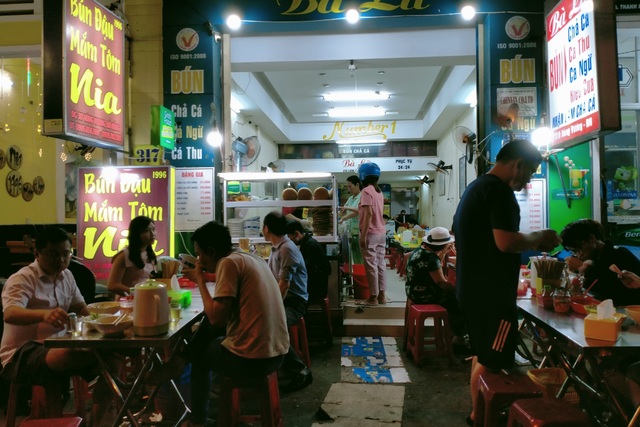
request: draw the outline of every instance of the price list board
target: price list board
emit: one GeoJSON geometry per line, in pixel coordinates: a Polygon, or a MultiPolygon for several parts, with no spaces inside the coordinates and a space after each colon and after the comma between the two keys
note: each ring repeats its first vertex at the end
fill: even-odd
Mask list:
{"type": "Polygon", "coordinates": [[[542,230],[547,227],[546,222],[547,201],[546,196],[546,179],[532,179],[530,183],[523,190],[515,193],[517,201],[520,207],[520,214],[521,218],[520,227],[520,231],[526,233],[542,230]]]}
{"type": "Polygon", "coordinates": [[[208,222],[214,220],[214,194],[214,168],[180,168],[176,170],[175,199],[175,231],[187,231],[194,230],[208,222]]]}

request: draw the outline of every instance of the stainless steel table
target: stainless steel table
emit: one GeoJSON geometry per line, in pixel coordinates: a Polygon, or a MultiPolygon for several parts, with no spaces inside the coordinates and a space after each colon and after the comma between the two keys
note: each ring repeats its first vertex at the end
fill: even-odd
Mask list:
{"type": "MultiPolygon", "coordinates": [[[[181,319],[176,322],[170,322],[168,333],[159,336],[143,337],[134,334],[132,328],[127,329],[124,335],[119,337],[104,337],[98,332],[85,330],[81,336],[75,337],[63,331],[44,340],[44,346],[50,348],[79,348],[92,349],[101,366],[101,374],[111,388],[116,398],[122,403],[121,408],[113,424],[114,427],[119,426],[125,415],[132,425],[139,426],[138,415],[146,410],[147,405],[138,413],[133,413],[131,405],[137,393],[146,385],[144,379],[147,373],[169,361],[180,344],[191,336],[194,326],[202,317],[202,299],[198,296],[193,296],[191,306],[182,310],[181,319]],[[125,398],[121,390],[122,382],[113,376],[108,365],[100,352],[106,350],[125,350],[127,349],[145,349],[147,356],[145,363],[131,384],[131,388],[125,398]]],[[[174,382],[170,381],[171,388],[176,397],[184,405],[184,412],[175,425],[179,425],[190,411],[174,382]]],[[[147,404],[152,401],[158,389],[157,384],[148,399],[147,404]]]]}
{"type": "Polygon", "coordinates": [[[584,315],[573,313],[557,313],[539,306],[535,299],[518,299],[517,304],[519,312],[523,319],[519,329],[529,331],[529,335],[540,347],[545,354],[540,366],[555,365],[562,367],[568,375],[557,396],[561,398],[572,383],[582,401],[588,404],[583,405],[595,420],[602,425],[621,425],[621,421],[633,427],[640,416],[640,407],[631,415],[625,411],[624,406],[604,379],[602,370],[601,357],[611,355],[636,355],[640,360],[640,326],[627,319],[624,324],[618,340],[614,342],[584,338],[584,315]],[[538,333],[539,328],[545,332],[545,337],[538,333]]]}

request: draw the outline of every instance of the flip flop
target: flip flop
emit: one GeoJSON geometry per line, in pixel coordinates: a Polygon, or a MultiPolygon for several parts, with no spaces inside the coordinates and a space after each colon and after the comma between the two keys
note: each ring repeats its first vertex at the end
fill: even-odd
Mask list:
{"type": "Polygon", "coordinates": [[[355,303],[356,305],[367,306],[376,306],[378,305],[378,301],[361,300],[357,300],[355,303]]]}

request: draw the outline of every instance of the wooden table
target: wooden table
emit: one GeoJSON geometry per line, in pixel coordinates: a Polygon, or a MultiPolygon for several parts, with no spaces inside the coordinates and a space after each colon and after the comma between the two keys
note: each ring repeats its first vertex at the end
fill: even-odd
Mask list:
{"type": "MultiPolygon", "coordinates": [[[[169,325],[169,331],[164,335],[148,337],[142,337],[134,334],[132,328],[127,329],[124,335],[119,337],[104,337],[96,331],[89,331],[85,328],[82,335],[76,337],[63,331],[44,340],[44,346],[48,348],[81,348],[92,349],[101,366],[101,374],[118,400],[122,403],[121,408],[113,424],[114,427],[119,426],[125,416],[132,425],[139,426],[138,416],[144,412],[158,390],[158,385],[154,386],[145,406],[139,413],[132,413],[131,405],[137,393],[146,385],[144,379],[148,372],[158,368],[171,359],[179,345],[192,335],[194,326],[202,316],[202,301],[199,295],[193,295],[191,306],[182,310],[181,318],[178,322],[172,321],[169,325]],[[109,367],[100,352],[106,350],[124,350],[126,349],[146,349],[147,357],[143,366],[131,384],[131,388],[125,399],[121,389],[122,382],[109,372],[109,367]]],[[[176,397],[184,405],[184,412],[175,425],[179,425],[190,411],[175,383],[170,381],[171,388],[176,397]]]]}
{"type": "Polygon", "coordinates": [[[624,425],[633,426],[640,416],[640,407],[631,416],[627,414],[617,396],[604,379],[600,357],[608,355],[635,355],[640,357],[640,326],[629,319],[625,321],[618,340],[614,342],[584,338],[584,316],[576,313],[557,313],[550,309],[546,309],[537,305],[537,299],[518,299],[517,304],[519,312],[523,319],[519,330],[529,332],[529,336],[540,346],[544,354],[540,367],[547,365],[556,365],[562,367],[567,374],[567,378],[558,393],[557,397],[562,397],[572,383],[580,397],[583,406],[593,417],[604,425],[624,425]],[[603,423],[602,407],[611,413],[610,419],[603,423]],[[538,332],[539,329],[545,330],[547,337],[542,337],[538,332]]]}

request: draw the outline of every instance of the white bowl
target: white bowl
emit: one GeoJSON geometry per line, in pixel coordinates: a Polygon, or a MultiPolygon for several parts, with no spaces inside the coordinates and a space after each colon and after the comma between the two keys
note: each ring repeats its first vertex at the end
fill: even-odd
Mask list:
{"type": "Polygon", "coordinates": [[[133,316],[128,315],[117,324],[113,323],[118,319],[119,316],[112,315],[96,318],[92,323],[95,328],[104,336],[118,336],[124,333],[126,329],[132,326],[133,322],[133,316]]]}
{"type": "Polygon", "coordinates": [[[633,319],[636,323],[640,324],[640,305],[630,305],[625,307],[625,311],[627,315],[633,319]]]}
{"type": "Polygon", "coordinates": [[[97,302],[86,305],[88,309],[91,314],[114,314],[120,310],[120,306],[119,302],[115,301],[107,301],[103,302],[97,302]]]}
{"type": "Polygon", "coordinates": [[[191,255],[184,253],[179,253],[178,258],[186,267],[191,268],[195,268],[197,260],[197,258],[191,255]]]}
{"type": "Polygon", "coordinates": [[[96,330],[94,323],[98,318],[102,317],[111,316],[111,314],[95,314],[88,316],[84,316],[82,319],[84,325],[86,325],[87,330],[90,331],[96,330]]]}

